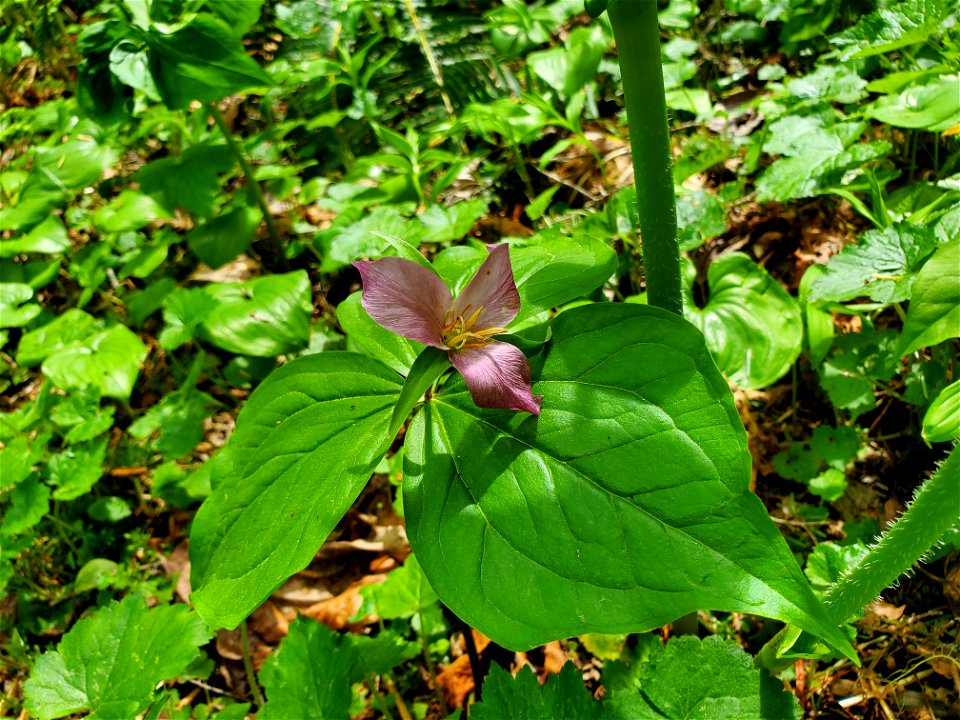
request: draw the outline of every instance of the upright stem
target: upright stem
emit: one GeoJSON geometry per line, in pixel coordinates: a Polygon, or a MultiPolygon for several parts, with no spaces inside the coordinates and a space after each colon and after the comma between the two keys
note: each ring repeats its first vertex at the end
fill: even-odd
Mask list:
{"type": "Polygon", "coordinates": [[[271,214],[266,200],[260,187],[254,176],[254,172],[242,149],[230,130],[222,113],[215,103],[211,103],[208,107],[214,121],[237,160],[244,175],[247,189],[251,199],[257,204],[261,211],[265,222],[272,249],[277,256],[281,265],[286,266],[286,258],[271,214]]]}
{"type": "Polygon", "coordinates": [[[616,40],[634,164],[637,204],[649,304],[682,315],[681,282],[672,160],[660,52],[659,29],[656,0],[610,0],[607,9],[616,40]]]}
{"type": "Polygon", "coordinates": [[[258,708],[264,706],[264,699],[257,681],[252,662],[248,634],[247,623],[246,618],[240,625],[241,647],[242,659],[251,693],[255,703],[258,708]]]}

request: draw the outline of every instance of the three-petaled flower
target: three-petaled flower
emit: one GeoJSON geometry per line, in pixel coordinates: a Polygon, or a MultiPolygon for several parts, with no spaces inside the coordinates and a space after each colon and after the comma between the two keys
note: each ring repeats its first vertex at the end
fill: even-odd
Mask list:
{"type": "Polygon", "coordinates": [[[446,283],[431,270],[412,261],[397,257],[355,262],[363,281],[362,304],[372,319],[388,330],[426,345],[447,350],[450,361],[463,377],[474,401],[479,407],[517,410],[539,415],[542,397],[532,395],[528,362],[523,353],[513,345],[494,340],[494,336],[506,332],[506,326],[519,312],[520,300],[513,276],[507,244],[490,247],[488,256],[463,290],[455,299],[446,283]]]}

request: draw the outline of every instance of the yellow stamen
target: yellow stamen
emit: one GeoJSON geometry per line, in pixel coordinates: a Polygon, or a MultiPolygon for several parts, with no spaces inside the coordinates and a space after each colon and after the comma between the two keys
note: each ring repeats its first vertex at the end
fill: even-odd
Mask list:
{"type": "Polygon", "coordinates": [[[506,332],[506,328],[498,327],[474,330],[474,326],[478,321],[484,308],[482,306],[472,313],[468,318],[464,320],[464,315],[472,308],[468,304],[461,315],[454,315],[453,310],[449,311],[445,317],[445,324],[443,340],[448,348],[455,351],[460,351],[464,349],[481,347],[492,342],[492,336],[506,332]]]}

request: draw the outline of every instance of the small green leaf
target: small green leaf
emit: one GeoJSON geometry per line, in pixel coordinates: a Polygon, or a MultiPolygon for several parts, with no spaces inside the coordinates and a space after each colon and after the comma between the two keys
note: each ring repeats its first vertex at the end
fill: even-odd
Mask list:
{"type": "Polygon", "coordinates": [[[899,223],[880,230],[870,230],[863,235],[859,243],[847,246],[829,260],[823,273],[815,281],[810,293],[810,300],[840,302],[866,296],[877,302],[886,303],[900,302],[910,298],[911,288],[921,263],[938,245],[933,233],[926,228],[906,223],[899,223]]]}
{"type": "Polygon", "coordinates": [[[165,606],[150,610],[142,598],[131,594],[121,602],[114,602],[76,623],[63,638],[56,651],[44,653],[34,665],[24,688],[25,705],[32,716],[45,720],[83,711],[93,711],[91,718],[107,718],[135,717],[146,708],[157,684],[181,675],[199,655],[199,648],[212,636],[199,618],[185,605],[165,606]]]}
{"type": "MultiPolygon", "coordinates": [[[[3,537],[9,537],[23,533],[38,524],[49,511],[49,503],[50,491],[48,487],[40,482],[36,475],[30,475],[16,485],[11,494],[11,504],[5,511],[0,533],[3,537]]],[[[4,483],[7,483],[6,470],[9,466],[4,461],[4,483]]]]}
{"type": "Polygon", "coordinates": [[[129,397],[141,365],[147,354],[147,348],[135,333],[121,324],[73,342],[59,349],[43,361],[42,370],[54,384],[67,390],[92,385],[100,389],[101,395],[125,400],[129,397]]]}
{"type": "Polygon", "coordinates": [[[81,593],[96,589],[108,587],[118,574],[119,566],[116,562],[103,558],[94,558],[83,565],[77,574],[73,587],[74,593],[81,593]]]}
{"type": "Polygon", "coordinates": [[[200,336],[220,348],[238,354],[259,357],[270,357],[302,349],[309,341],[312,306],[310,282],[306,272],[302,270],[285,274],[265,276],[241,283],[210,284],[203,291],[218,303],[207,315],[199,327],[200,336]]]}
{"type": "Polygon", "coordinates": [[[55,500],[71,500],[89,492],[102,475],[102,465],[106,456],[107,438],[79,445],[70,446],[50,457],[44,468],[48,480],[58,488],[52,493],[55,500]]]}
{"type": "Polygon", "coordinates": [[[29,285],[22,283],[0,282],[0,327],[23,327],[42,312],[40,305],[28,302],[34,297],[34,291],[29,285]]]}
{"type": "Polygon", "coordinates": [[[234,166],[236,159],[229,147],[224,144],[203,143],[190,146],[177,157],[165,157],[151,162],[137,172],[134,176],[142,191],[156,200],[162,208],[172,213],[179,209],[186,211],[198,218],[208,218],[214,215],[215,198],[220,186],[220,176],[234,166]]]}
{"type": "Polygon", "coordinates": [[[960,123],[960,75],[941,76],[936,80],[920,85],[914,85],[897,94],[882,97],[864,108],[864,115],[886,124],[898,127],[921,129],[934,132],[942,132],[960,123]]]}
{"type": "Polygon", "coordinates": [[[471,706],[471,720],[529,720],[535,718],[565,718],[581,720],[599,720],[602,716],[602,707],[584,686],[581,674],[572,663],[565,663],[558,675],[549,677],[542,686],[528,665],[520,669],[515,678],[506,670],[494,663],[483,683],[483,701],[471,706]]]}
{"type": "Polygon", "coordinates": [[[692,636],[673,637],[662,651],[655,652],[649,662],[643,664],[638,676],[639,692],[622,690],[605,702],[607,713],[604,717],[613,720],[643,718],[662,720],[741,720],[748,718],[759,720],[799,720],[802,714],[796,697],[785,690],[781,682],[753,665],[753,659],[733,641],[714,636],[701,640],[692,636]]]}
{"type": "Polygon", "coordinates": [[[125,190],[108,205],[97,211],[92,218],[94,223],[102,232],[116,233],[137,230],[159,219],[168,219],[172,217],[168,211],[161,206],[151,196],[132,190],[125,190]]]}
{"type": "Polygon", "coordinates": [[[945,388],[940,393],[932,402],[924,415],[922,427],[922,434],[927,443],[940,442],[946,442],[960,437],[960,379],[945,388]]]}
{"type": "Polygon", "coordinates": [[[960,336],[960,241],[954,241],[940,247],[923,266],[917,276],[912,288],[911,298],[897,354],[904,355],[912,353],[924,347],[931,347],[951,338],[960,336]]]}
{"type": "Polygon", "coordinates": [[[721,371],[741,388],[762,388],[776,382],[789,370],[801,352],[803,326],[799,307],[795,299],[749,257],[740,253],[732,253],[716,259],[708,269],[709,300],[701,310],[694,306],[692,294],[692,283],[688,286],[685,316],[704,333],[707,343],[721,371]]]}
{"type": "Polygon", "coordinates": [[[500,644],[519,649],[586,632],[631,632],[654,628],[696,608],[741,610],[805,624],[844,649],[847,642],[811,593],[791,553],[758,499],[747,490],[750,464],[744,432],[727,385],[713,363],[700,333],[683,319],[659,309],[629,304],[596,304],[569,310],[554,318],[551,342],[531,362],[534,393],[544,395],[541,416],[476,408],[460,379],[453,377],[415,417],[407,431],[404,460],[404,503],[409,539],[422,568],[445,605],[500,644]]]}
{"type": "Polygon", "coordinates": [[[132,515],[132,511],[128,503],[119,497],[113,496],[104,496],[96,499],[87,509],[87,513],[90,518],[99,522],[115,523],[132,515]]]}
{"type": "Polygon", "coordinates": [[[409,618],[437,602],[437,596],[420,567],[414,555],[410,555],[401,567],[391,572],[384,583],[363,587],[360,591],[361,595],[371,602],[377,615],[384,619],[409,618]]]}
{"type": "Polygon", "coordinates": [[[187,245],[198,258],[212,268],[217,268],[229,262],[248,249],[255,237],[257,227],[261,219],[261,212],[257,209],[244,206],[240,206],[197,226],[187,234],[187,245]]]}
{"type": "Polygon", "coordinates": [[[70,244],[66,229],[58,216],[51,215],[20,237],[0,240],[0,257],[4,258],[14,256],[21,253],[59,254],[69,248],[70,244]]]}
{"type": "Polygon", "coordinates": [[[196,514],[191,534],[193,602],[200,614],[214,627],[235,627],[285,579],[307,565],[332,529],[350,506],[393,439],[386,430],[401,388],[401,378],[376,360],[352,353],[328,352],[299,358],[275,371],[252,394],[238,420],[236,431],[216,460],[212,481],[214,491],[196,514]]]}

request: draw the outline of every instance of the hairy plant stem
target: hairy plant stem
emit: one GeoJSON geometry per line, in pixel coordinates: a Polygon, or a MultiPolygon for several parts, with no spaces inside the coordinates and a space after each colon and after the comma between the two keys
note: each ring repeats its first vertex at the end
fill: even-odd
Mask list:
{"type": "Polygon", "coordinates": [[[264,699],[256,678],[253,667],[250,652],[247,624],[245,619],[240,625],[241,646],[242,658],[245,671],[252,696],[258,709],[264,705],[264,699]]]}
{"type": "MultiPolygon", "coordinates": [[[[960,521],[960,449],[956,445],[938,469],[917,491],[912,503],[896,522],[858,561],[843,577],[828,590],[823,600],[826,607],[838,624],[846,621],[858,613],[939,542],[948,530],[960,521]]],[[[776,654],[782,643],[791,633],[790,628],[785,628],[766,644],[754,662],[776,673],[792,663],[792,658],[778,658],[776,654]]]]}
{"type": "Polygon", "coordinates": [[[633,160],[640,230],[649,304],[682,315],[682,296],[672,158],[661,62],[657,3],[653,0],[611,0],[607,8],[617,45],[633,160]]]}
{"type": "Polygon", "coordinates": [[[230,130],[222,113],[216,103],[210,103],[208,106],[210,114],[237,160],[244,175],[246,188],[250,197],[260,208],[266,226],[271,248],[283,268],[287,268],[287,262],[279,236],[266,199],[259,184],[255,178],[253,169],[244,152],[230,130]]]}

